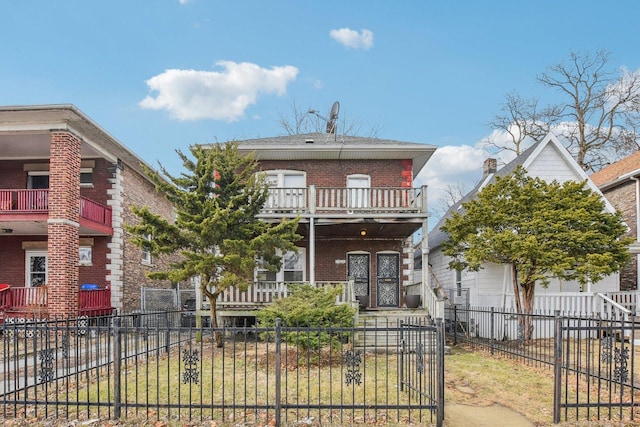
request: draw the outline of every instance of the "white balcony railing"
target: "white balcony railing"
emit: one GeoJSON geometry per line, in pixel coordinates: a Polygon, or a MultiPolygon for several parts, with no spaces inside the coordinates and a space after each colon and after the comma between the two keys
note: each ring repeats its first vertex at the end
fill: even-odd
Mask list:
{"type": "Polygon", "coordinates": [[[396,213],[426,212],[426,187],[418,188],[393,187],[375,188],[339,188],[310,186],[306,188],[270,188],[268,198],[263,209],[263,213],[279,213],[283,212],[304,213],[353,213],[357,212],[396,213]]]}

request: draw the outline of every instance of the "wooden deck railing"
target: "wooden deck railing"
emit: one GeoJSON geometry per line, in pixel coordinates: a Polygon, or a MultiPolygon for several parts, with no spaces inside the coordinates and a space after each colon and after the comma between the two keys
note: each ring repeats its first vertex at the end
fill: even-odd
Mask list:
{"type": "MultiPolygon", "coordinates": [[[[49,209],[49,190],[45,189],[5,189],[0,191],[0,215],[3,213],[46,213],[49,209]]],[[[112,208],[81,196],[79,209],[81,217],[110,227],[112,223],[112,208]]]]}
{"type": "Polygon", "coordinates": [[[402,213],[423,212],[426,204],[425,200],[426,188],[385,187],[377,188],[350,188],[316,187],[312,185],[306,188],[270,188],[268,198],[263,209],[263,213],[279,213],[283,212],[304,213],[363,213],[367,212],[386,213],[402,213]]]}
{"type": "MultiPolygon", "coordinates": [[[[221,308],[257,308],[270,303],[279,298],[284,298],[288,296],[289,292],[289,287],[287,283],[281,282],[258,282],[249,286],[245,292],[235,287],[230,288],[220,295],[217,301],[217,306],[221,308]]],[[[338,298],[336,304],[348,303],[350,304],[354,302],[353,285],[346,281],[331,281],[329,282],[316,282],[315,285],[318,288],[342,286],[342,293],[338,298]]]]}

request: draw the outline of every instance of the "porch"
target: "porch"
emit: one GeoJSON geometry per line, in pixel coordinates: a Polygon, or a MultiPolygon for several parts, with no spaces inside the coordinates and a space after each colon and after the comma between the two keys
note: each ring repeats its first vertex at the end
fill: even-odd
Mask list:
{"type": "MultiPolygon", "coordinates": [[[[36,221],[49,214],[49,189],[2,189],[0,193],[0,224],[3,228],[26,234],[28,234],[27,230],[16,230],[16,228],[29,228],[24,222],[36,221]]],[[[86,228],[110,234],[112,225],[112,211],[111,207],[103,205],[85,197],[80,197],[79,211],[81,222],[81,228],[86,228]]]]}
{"type": "Polygon", "coordinates": [[[261,215],[268,218],[270,214],[322,214],[329,217],[346,215],[353,216],[359,214],[398,214],[412,216],[419,213],[426,213],[426,186],[419,188],[395,187],[358,188],[338,187],[318,187],[311,185],[307,187],[293,188],[269,188],[269,196],[263,208],[261,215]]]}

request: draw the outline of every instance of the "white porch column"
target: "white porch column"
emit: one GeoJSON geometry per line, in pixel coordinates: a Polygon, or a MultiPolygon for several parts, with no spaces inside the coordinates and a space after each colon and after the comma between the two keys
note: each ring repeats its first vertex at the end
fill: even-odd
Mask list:
{"type": "Polygon", "coordinates": [[[310,269],[309,280],[311,285],[314,286],[315,284],[315,224],[314,217],[312,216],[310,217],[309,240],[309,263],[310,269]]]}

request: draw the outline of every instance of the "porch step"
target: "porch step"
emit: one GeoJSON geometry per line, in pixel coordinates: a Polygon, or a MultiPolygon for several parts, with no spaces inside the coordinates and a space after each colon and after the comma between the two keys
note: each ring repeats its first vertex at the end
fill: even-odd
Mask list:
{"type": "MultiPolygon", "coordinates": [[[[354,348],[364,351],[375,352],[375,351],[388,352],[397,352],[401,350],[403,345],[398,328],[401,323],[426,324],[430,324],[431,318],[424,309],[403,309],[399,310],[391,310],[359,311],[358,318],[357,328],[364,328],[364,331],[360,331],[354,344],[354,348]]],[[[418,337],[414,334],[408,334],[408,336],[403,336],[405,351],[409,351],[417,345],[418,337]]]]}

